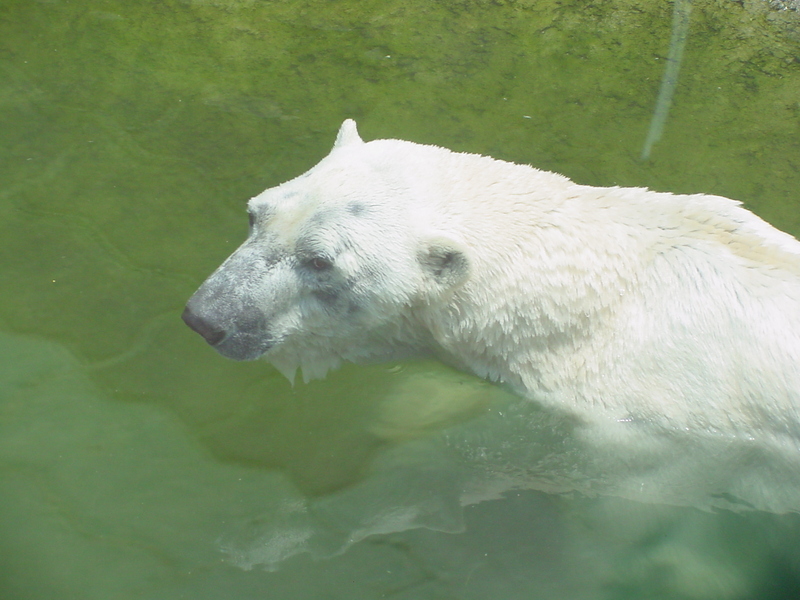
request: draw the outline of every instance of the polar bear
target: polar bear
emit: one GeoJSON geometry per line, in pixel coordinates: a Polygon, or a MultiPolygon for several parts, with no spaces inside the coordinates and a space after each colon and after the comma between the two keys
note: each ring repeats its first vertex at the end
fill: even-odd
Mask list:
{"type": "Polygon", "coordinates": [[[560,175],[486,157],[398,140],[362,141],[352,120],[344,121],[331,153],[305,174],[252,198],[248,205],[250,229],[248,238],[202,285],[188,302],[182,319],[222,355],[239,361],[265,357],[291,380],[299,367],[305,379],[321,377],[344,361],[359,363],[395,360],[413,356],[434,356],[457,368],[507,386],[520,395],[586,420],[597,419],[753,438],[766,437],[796,452],[800,445],[800,243],[727,198],[708,195],[676,195],[635,188],[581,186],[560,175]]]}

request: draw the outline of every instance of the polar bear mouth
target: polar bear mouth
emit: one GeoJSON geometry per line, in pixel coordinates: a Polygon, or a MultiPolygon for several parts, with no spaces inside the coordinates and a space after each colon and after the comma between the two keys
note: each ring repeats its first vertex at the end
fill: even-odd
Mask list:
{"type": "Polygon", "coordinates": [[[231,335],[226,336],[223,340],[212,347],[222,355],[233,360],[242,361],[255,360],[260,358],[275,346],[276,342],[270,339],[259,338],[251,334],[238,332],[231,335]]]}

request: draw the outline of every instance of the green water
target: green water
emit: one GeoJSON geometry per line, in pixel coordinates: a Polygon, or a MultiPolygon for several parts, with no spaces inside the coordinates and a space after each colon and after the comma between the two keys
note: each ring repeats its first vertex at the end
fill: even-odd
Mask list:
{"type": "Polygon", "coordinates": [[[678,82],[664,129],[647,162],[640,159],[669,52],[671,2],[507,0],[119,1],[4,0],[0,5],[0,560],[0,599],[444,599],[794,599],[800,596],[800,520],[794,515],[717,512],[597,496],[547,494],[546,489],[509,491],[494,471],[541,468],[540,478],[561,471],[575,453],[567,424],[534,413],[535,436],[508,425],[515,401],[495,389],[433,364],[345,369],[324,381],[292,387],[266,364],[226,362],[179,321],[184,301],[246,234],[245,199],[309,168],[327,152],[343,118],[356,118],[363,138],[398,137],[557,170],[584,184],[645,186],[664,191],[714,193],[739,199],[781,229],[800,236],[800,12],[773,9],[766,0],[695,0],[678,82]],[[463,397],[470,408],[455,415],[414,402],[427,396],[463,397]]]}

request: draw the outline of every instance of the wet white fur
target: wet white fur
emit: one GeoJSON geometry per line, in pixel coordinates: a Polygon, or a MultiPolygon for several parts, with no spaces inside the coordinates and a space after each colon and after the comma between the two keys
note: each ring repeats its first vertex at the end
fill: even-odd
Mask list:
{"type": "Polygon", "coordinates": [[[766,436],[797,449],[800,429],[800,244],[731,200],[711,195],[676,195],[629,188],[597,188],[575,184],[563,176],[497,160],[398,140],[361,141],[353,121],[344,122],[332,153],[308,173],[251,200],[251,210],[274,212],[267,227],[288,248],[318,210],[359,200],[370,210],[351,221],[360,248],[347,250],[337,265],[357,278],[365,267],[381,272],[360,295],[369,317],[355,327],[343,321],[324,323],[324,313],[318,313],[314,338],[302,335],[304,317],[298,311],[282,345],[264,356],[289,374],[301,365],[307,376],[320,376],[343,360],[391,359],[394,345],[432,353],[462,369],[512,387],[519,394],[589,419],[650,423],[748,438],[766,436]],[[440,286],[420,264],[420,252],[433,243],[465,254],[470,270],[451,286],[440,286]],[[374,324],[376,334],[363,334],[367,323],[374,324]]]}

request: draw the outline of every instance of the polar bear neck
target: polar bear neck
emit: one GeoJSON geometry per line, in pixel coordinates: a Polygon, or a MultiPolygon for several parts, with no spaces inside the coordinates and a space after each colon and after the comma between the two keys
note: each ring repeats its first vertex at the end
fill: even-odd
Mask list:
{"type": "Polygon", "coordinates": [[[638,268],[647,258],[647,241],[603,207],[602,190],[578,186],[563,176],[475,155],[446,153],[438,169],[436,189],[423,195],[438,199],[425,209],[433,226],[458,238],[470,249],[471,276],[467,284],[453,295],[448,304],[422,311],[420,315],[436,344],[435,350],[442,359],[491,380],[505,382],[524,395],[536,395],[557,384],[545,373],[550,362],[576,360],[576,351],[586,365],[603,352],[592,343],[592,330],[613,317],[614,304],[633,286],[638,268]],[[442,182],[442,166],[448,175],[442,182]]]}

